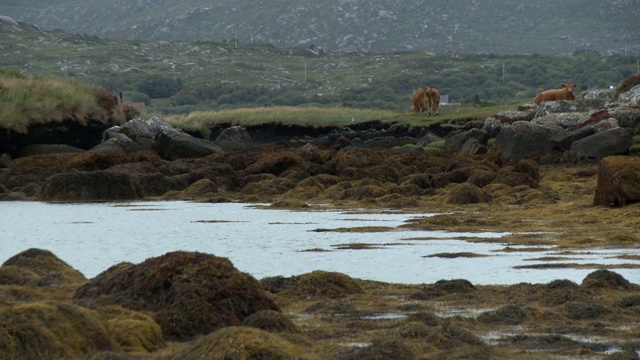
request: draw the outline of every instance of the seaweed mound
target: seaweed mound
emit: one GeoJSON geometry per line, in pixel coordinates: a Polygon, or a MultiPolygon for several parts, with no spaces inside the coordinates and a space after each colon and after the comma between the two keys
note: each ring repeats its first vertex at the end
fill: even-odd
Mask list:
{"type": "Polygon", "coordinates": [[[147,352],[153,352],[166,346],[162,336],[162,331],[159,325],[148,315],[130,310],[117,306],[102,307],[97,310],[107,329],[123,351],[140,353],[147,352]]]}
{"type": "Polygon", "coordinates": [[[336,272],[330,272],[319,270],[288,278],[281,277],[265,278],[261,280],[261,284],[269,291],[275,293],[286,292],[296,296],[319,296],[333,298],[343,297],[352,294],[359,294],[364,292],[358,281],[344,274],[336,272]]]}
{"type": "Polygon", "coordinates": [[[138,265],[128,264],[119,264],[98,275],[87,284],[77,290],[74,297],[78,302],[91,306],[119,305],[132,310],[149,312],[161,327],[166,339],[180,341],[189,340],[197,335],[206,334],[226,326],[240,325],[244,318],[260,310],[280,310],[254,278],[237,270],[228,259],[202,253],[179,251],[148,259],[138,265]]]}
{"type": "Polygon", "coordinates": [[[440,280],[433,284],[426,285],[421,289],[415,293],[409,295],[409,299],[414,300],[428,300],[452,294],[465,294],[474,292],[476,290],[474,285],[466,279],[454,279],[452,280],[440,280]]]}
{"type": "Polygon", "coordinates": [[[285,315],[280,312],[269,310],[261,310],[245,318],[242,325],[261,329],[270,332],[297,333],[299,331],[296,325],[285,315]]]}
{"type": "Polygon", "coordinates": [[[583,280],[581,286],[590,289],[606,289],[629,290],[635,286],[631,283],[622,276],[610,270],[602,269],[593,272],[587,275],[583,280]]]}
{"type": "Polygon", "coordinates": [[[370,345],[362,348],[356,349],[338,356],[337,359],[342,360],[372,360],[376,359],[401,360],[407,360],[416,359],[416,357],[408,346],[401,342],[396,340],[379,340],[374,342],[370,345]]]}
{"type": "Polygon", "coordinates": [[[278,336],[256,328],[231,326],[223,328],[206,336],[194,341],[185,349],[176,353],[171,360],[194,359],[225,360],[258,359],[282,360],[287,359],[305,359],[303,349],[278,336]]]}
{"type": "Polygon", "coordinates": [[[0,315],[0,354],[3,359],[79,359],[92,352],[120,350],[118,345],[113,341],[96,312],[73,304],[54,302],[36,302],[4,308],[0,315]]]}
{"type": "Polygon", "coordinates": [[[28,284],[39,286],[54,286],[85,282],[87,280],[84,275],[60,259],[50,251],[41,249],[31,248],[20,253],[8,259],[2,264],[2,268],[11,267],[15,267],[24,269],[37,275],[35,279],[30,275],[25,272],[20,276],[17,271],[10,271],[13,275],[9,275],[9,271],[3,271],[6,277],[13,277],[13,284],[22,285],[20,282],[27,278],[31,278],[28,284]]]}

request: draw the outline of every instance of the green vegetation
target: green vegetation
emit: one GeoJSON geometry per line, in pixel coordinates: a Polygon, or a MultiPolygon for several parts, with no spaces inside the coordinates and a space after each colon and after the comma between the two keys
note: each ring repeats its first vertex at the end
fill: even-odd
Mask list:
{"type": "Polygon", "coordinates": [[[83,124],[90,120],[106,123],[112,122],[116,123],[125,121],[139,114],[136,109],[126,104],[118,108],[117,98],[109,92],[91,85],[78,82],[70,79],[47,77],[40,77],[28,78],[14,71],[0,68],[0,127],[10,128],[20,132],[26,132],[29,124],[35,123],[58,122],[65,120],[73,120],[83,124]]]}
{"type": "Polygon", "coordinates": [[[520,99],[492,105],[465,104],[441,107],[440,115],[434,116],[428,116],[424,114],[377,109],[342,107],[297,106],[299,107],[285,106],[233,109],[214,111],[198,111],[185,115],[175,115],[165,118],[168,122],[177,127],[187,130],[202,133],[205,137],[208,136],[209,127],[216,124],[226,124],[244,126],[269,123],[296,124],[308,126],[346,126],[376,120],[414,126],[425,126],[437,123],[448,123],[452,127],[456,127],[457,123],[472,121],[480,121],[503,110],[510,109],[527,101],[520,99]]]}
{"type": "Polygon", "coordinates": [[[14,34],[0,23],[0,33],[8,41],[0,55],[0,66],[30,77],[49,76],[70,78],[79,82],[102,87],[114,93],[122,93],[125,101],[145,103],[145,113],[165,116],[244,108],[281,107],[330,107],[383,109],[405,114],[409,117],[410,97],[414,89],[421,86],[435,87],[453,103],[484,106],[512,101],[530,102],[539,91],[555,88],[569,80],[579,84],[578,93],[584,90],[618,85],[623,79],[638,71],[636,57],[619,55],[605,56],[593,51],[581,50],[567,56],[473,54],[449,52],[436,54],[419,51],[385,53],[363,52],[309,52],[302,48],[279,48],[269,45],[232,44],[227,42],[135,42],[104,40],[93,37],[45,31],[21,24],[22,31],[14,34]]]}

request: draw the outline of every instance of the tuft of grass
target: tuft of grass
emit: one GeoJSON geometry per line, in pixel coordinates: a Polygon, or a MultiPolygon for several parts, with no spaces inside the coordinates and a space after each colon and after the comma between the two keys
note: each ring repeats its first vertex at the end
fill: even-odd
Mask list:
{"type": "Polygon", "coordinates": [[[197,111],[189,114],[170,117],[166,119],[171,124],[182,129],[206,132],[208,127],[217,124],[227,124],[243,126],[272,123],[293,124],[312,126],[343,126],[375,120],[392,121],[397,121],[401,114],[395,111],[385,110],[349,108],[341,107],[307,107],[275,106],[273,107],[245,108],[216,111],[197,111]]]}
{"type": "Polygon", "coordinates": [[[372,121],[378,121],[416,126],[426,126],[438,123],[457,123],[471,121],[483,120],[488,117],[522,104],[524,100],[519,99],[480,107],[472,104],[455,105],[442,107],[439,115],[431,116],[421,113],[415,113],[389,110],[345,107],[322,107],[316,106],[304,107],[282,106],[232,109],[216,111],[198,111],[187,114],[168,117],[165,119],[175,127],[208,135],[210,126],[221,124],[229,124],[233,126],[246,126],[271,123],[292,124],[307,126],[347,126],[372,121]]]}
{"type": "Polygon", "coordinates": [[[70,80],[58,78],[27,78],[9,71],[1,71],[0,76],[0,127],[8,128],[25,133],[29,125],[36,123],[59,122],[65,120],[73,120],[85,124],[88,119],[100,121],[105,123],[109,122],[110,118],[114,118],[114,114],[101,106],[96,102],[97,88],[70,80]]]}

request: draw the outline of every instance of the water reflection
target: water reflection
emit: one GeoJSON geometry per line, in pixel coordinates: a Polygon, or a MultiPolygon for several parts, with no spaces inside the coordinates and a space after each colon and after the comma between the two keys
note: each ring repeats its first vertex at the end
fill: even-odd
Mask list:
{"type": "MultiPolygon", "coordinates": [[[[400,283],[431,283],[443,279],[466,279],[475,284],[512,284],[522,282],[545,283],[555,279],[568,279],[578,283],[594,269],[555,269],[513,268],[534,263],[533,259],[551,255],[535,252],[503,251],[507,245],[497,242],[486,243],[468,242],[464,238],[492,237],[497,239],[510,233],[466,233],[396,229],[382,232],[338,232],[317,230],[368,226],[373,227],[396,228],[411,218],[426,215],[388,212],[366,214],[356,211],[319,211],[299,212],[258,208],[244,204],[214,204],[171,201],[159,202],[69,204],[54,204],[35,202],[0,202],[0,262],[26,249],[34,247],[49,250],[90,278],[122,261],[138,263],[148,258],[179,250],[203,252],[229,258],[238,269],[255,277],[296,275],[316,270],[336,271],[358,278],[400,283]],[[445,258],[428,256],[443,253],[471,253],[484,256],[445,258]],[[344,244],[366,244],[365,248],[339,247],[344,244]]],[[[630,262],[617,257],[633,250],[590,250],[586,252],[577,251],[561,255],[572,263],[612,264],[630,262]]],[[[640,279],[639,272],[617,268],[614,270],[636,284],[640,279]]],[[[510,250],[518,247],[511,245],[510,250]]]]}

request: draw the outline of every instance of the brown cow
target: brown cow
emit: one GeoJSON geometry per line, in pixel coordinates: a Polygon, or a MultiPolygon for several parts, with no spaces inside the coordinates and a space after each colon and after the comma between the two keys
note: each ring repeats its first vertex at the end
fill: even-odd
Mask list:
{"type": "Polygon", "coordinates": [[[430,89],[427,87],[422,87],[417,89],[416,89],[412,95],[413,108],[410,110],[413,112],[423,112],[428,111],[429,107],[430,100],[428,90],[430,89]]]}
{"type": "Polygon", "coordinates": [[[439,113],[440,99],[440,94],[438,90],[434,88],[429,88],[428,91],[429,105],[429,109],[428,113],[431,115],[438,115],[439,113]]]}
{"type": "Polygon", "coordinates": [[[561,89],[557,89],[544,91],[537,95],[534,100],[534,103],[539,104],[545,101],[568,100],[575,100],[574,88],[578,85],[574,84],[570,81],[565,84],[561,84],[561,89]]]}

